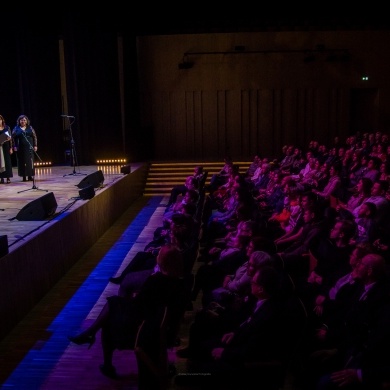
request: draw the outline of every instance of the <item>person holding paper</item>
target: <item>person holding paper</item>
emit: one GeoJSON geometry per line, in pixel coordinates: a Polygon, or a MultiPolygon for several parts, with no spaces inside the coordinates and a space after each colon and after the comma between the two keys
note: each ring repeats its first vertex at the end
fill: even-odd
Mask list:
{"type": "Polygon", "coordinates": [[[13,152],[13,141],[11,137],[11,131],[9,126],[5,122],[4,117],[0,114],[0,145],[1,143],[0,152],[0,184],[11,183],[10,178],[13,177],[12,163],[11,156],[13,152]]]}

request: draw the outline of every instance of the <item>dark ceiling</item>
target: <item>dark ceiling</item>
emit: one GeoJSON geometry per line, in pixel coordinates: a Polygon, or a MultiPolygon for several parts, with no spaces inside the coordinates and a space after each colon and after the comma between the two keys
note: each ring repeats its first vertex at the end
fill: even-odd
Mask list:
{"type": "MultiPolygon", "coordinates": [[[[390,18],[366,16],[336,17],[276,17],[268,16],[236,17],[214,17],[208,16],[202,17],[180,16],[174,15],[162,18],[156,21],[155,17],[146,17],[136,13],[130,15],[122,10],[110,10],[98,12],[70,12],[65,11],[53,18],[41,14],[27,20],[24,25],[30,33],[36,35],[61,35],[71,27],[79,29],[83,28],[138,35],[182,34],[189,33],[213,33],[236,32],[279,31],[305,31],[328,30],[373,30],[390,28],[390,18]]],[[[10,29],[15,28],[14,22],[10,22],[10,29]]],[[[13,21],[15,16],[9,15],[8,20],[13,21]]]]}

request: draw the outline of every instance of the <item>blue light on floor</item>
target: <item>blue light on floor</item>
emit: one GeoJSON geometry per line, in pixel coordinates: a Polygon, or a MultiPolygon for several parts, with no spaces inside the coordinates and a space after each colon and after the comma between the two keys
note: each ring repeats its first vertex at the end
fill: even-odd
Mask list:
{"type": "Polygon", "coordinates": [[[162,196],[150,197],[149,202],[129,225],[118,240],[111,248],[55,319],[51,323],[47,330],[50,337],[46,340],[39,340],[35,345],[26,355],[19,365],[2,385],[1,389],[39,390],[46,378],[51,372],[69,344],[67,336],[80,330],[80,326],[99,298],[107,285],[109,277],[115,274],[129,251],[161,202],[162,196]]]}

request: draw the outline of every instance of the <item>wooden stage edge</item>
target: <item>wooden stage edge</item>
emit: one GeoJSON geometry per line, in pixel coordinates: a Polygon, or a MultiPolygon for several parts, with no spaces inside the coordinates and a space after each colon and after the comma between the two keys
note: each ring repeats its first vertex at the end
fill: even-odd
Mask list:
{"type": "Polygon", "coordinates": [[[53,287],[83,255],[131,205],[136,199],[142,196],[148,171],[148,163],[133,163],[129,174],[122,174],[119,166],[112,167],[86,166],[77,167],[76,174],[73,174],[73,167],[66,166],[45,168],[37,168],[35,186],[33,182],[22,182],[15,169],[11,184],[0,184],[0,235],[7,236],[9,253],[0,258],[0,318],[0,341],[4,338],[53,287]],[[47,198],[54,199],[57,206],[55,213],[39,221],[23,220],[23,214],[18,213],[25,207],[32,204],[45,208],[42,200],[47,198]],[[104,178],[103,187],[95,189],[95,195],[90,199],[79,199],[80,183],[94,176],[101,169],[104,178]],[[22,220],[14,218],[22,214],[22,220]]]}

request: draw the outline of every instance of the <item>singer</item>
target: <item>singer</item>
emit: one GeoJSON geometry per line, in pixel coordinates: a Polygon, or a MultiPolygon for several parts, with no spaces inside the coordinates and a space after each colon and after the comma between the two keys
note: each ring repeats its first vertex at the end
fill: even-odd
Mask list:
{"type": "Polygon", "coordinates": [[[35,175],[34,164],[34,154],[37,150],[37,139],[36,132],[30,124],[28,117],[24,115],[20,115],[17,119],[16,124],[12,132],[12,137],[14,146],[14,150],[16,153],[17,159],[18,175],[23,178],[23,181],[33,181],[33,176],[35,175]]]}
{"type": "Polygon", "coordinates": [[[11,182],[10,178],[13,177],[13,173],[11,156],[13,152],[13,145],[11,135],[11,130],[9,126],[5,122],[4,117],[0,115],[0,137],[7,136],[4,141],[3,137],[0,141],[0,185],[5,183],[9,184],[11,182]]]}

